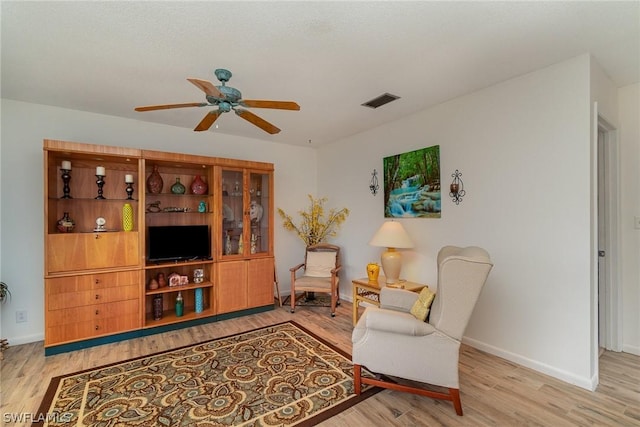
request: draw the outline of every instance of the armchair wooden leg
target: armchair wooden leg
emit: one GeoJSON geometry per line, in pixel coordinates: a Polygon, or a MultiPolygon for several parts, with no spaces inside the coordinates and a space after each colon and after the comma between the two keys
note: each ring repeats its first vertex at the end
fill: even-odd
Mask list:
{"type": "Polygon", "coordinates": [[[361,365],[354,364],[354,386],[356,396],[361,394],[361,365]]]}
{"type": "Polygon", "coordinates": [[[460,398],[459,389],[449,388],[449,394],[450,392],[452,402],[457,415],[462,416],[463,414],[461,402],[460,398]]]}

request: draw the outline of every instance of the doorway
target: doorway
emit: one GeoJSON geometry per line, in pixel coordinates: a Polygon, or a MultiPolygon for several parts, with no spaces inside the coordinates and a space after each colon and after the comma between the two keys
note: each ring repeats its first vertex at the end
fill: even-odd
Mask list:
{"type": "Polygon", "coordinates": [[[618,229],[619,207],[619,168],[617,142],[615,129],[603,117],[598,117],[597,142],[597,178],[598,242],[598,344],[601,354],[603,350],[621,351],[622,346],[621,307],[619,284],[619,233],[618,229]]]}

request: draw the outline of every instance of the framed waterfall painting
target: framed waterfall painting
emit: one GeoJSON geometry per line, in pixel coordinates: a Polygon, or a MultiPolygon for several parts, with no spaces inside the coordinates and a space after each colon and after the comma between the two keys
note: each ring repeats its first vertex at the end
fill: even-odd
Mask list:
{"type": "Polygon", "coordinates": [[[385,217],[394,218],[402,217],[407,218],[441,218],[440,155],[439,145],[383,158],[385,217]]]}

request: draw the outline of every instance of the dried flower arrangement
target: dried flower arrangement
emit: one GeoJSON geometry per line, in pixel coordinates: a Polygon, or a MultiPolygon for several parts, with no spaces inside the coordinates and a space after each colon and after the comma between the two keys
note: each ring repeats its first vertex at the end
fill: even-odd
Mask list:
{"type": "Polygon", "coordinates": [[[287,214],[279,207],[278,212],[283,221],[283,226],[286,230],[293,231],[302,239],[306,246],[314,245],[326,241],[329,237],[333,237],[337,235],[337,231],[347,218],[350,212],[346,207],[339,210],[331,209],[325,219],[324,203],[328,200],[326,197],[316,199],[309,194],[310,205],[308,209],[303,211],[298,212],[301,218],[300,224],[296,225],[291,216],[287,214]]]}

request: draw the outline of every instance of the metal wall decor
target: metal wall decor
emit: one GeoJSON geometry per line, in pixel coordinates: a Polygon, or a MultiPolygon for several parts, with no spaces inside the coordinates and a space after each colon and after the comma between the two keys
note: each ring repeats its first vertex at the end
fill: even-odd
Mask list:
{"type": "Polygon", "coordinates": [[[377,195],[377,194],[379,187],[377,176],[377,171],[375,168],[372,173],[372,177],[370,183],[369,188],[371,192],[374,196],[377,195]]]}
{"type": "Polygon", "coordinates": [[[450,196],[453,202],[457,205],[461,202],[466,193],[464,189],[464,185],[462,179],[461,180],[462,173],[459,172],[459,170],[455,170],[455,171],[451,176],[454,178],[450,186],[450,196]]]}

